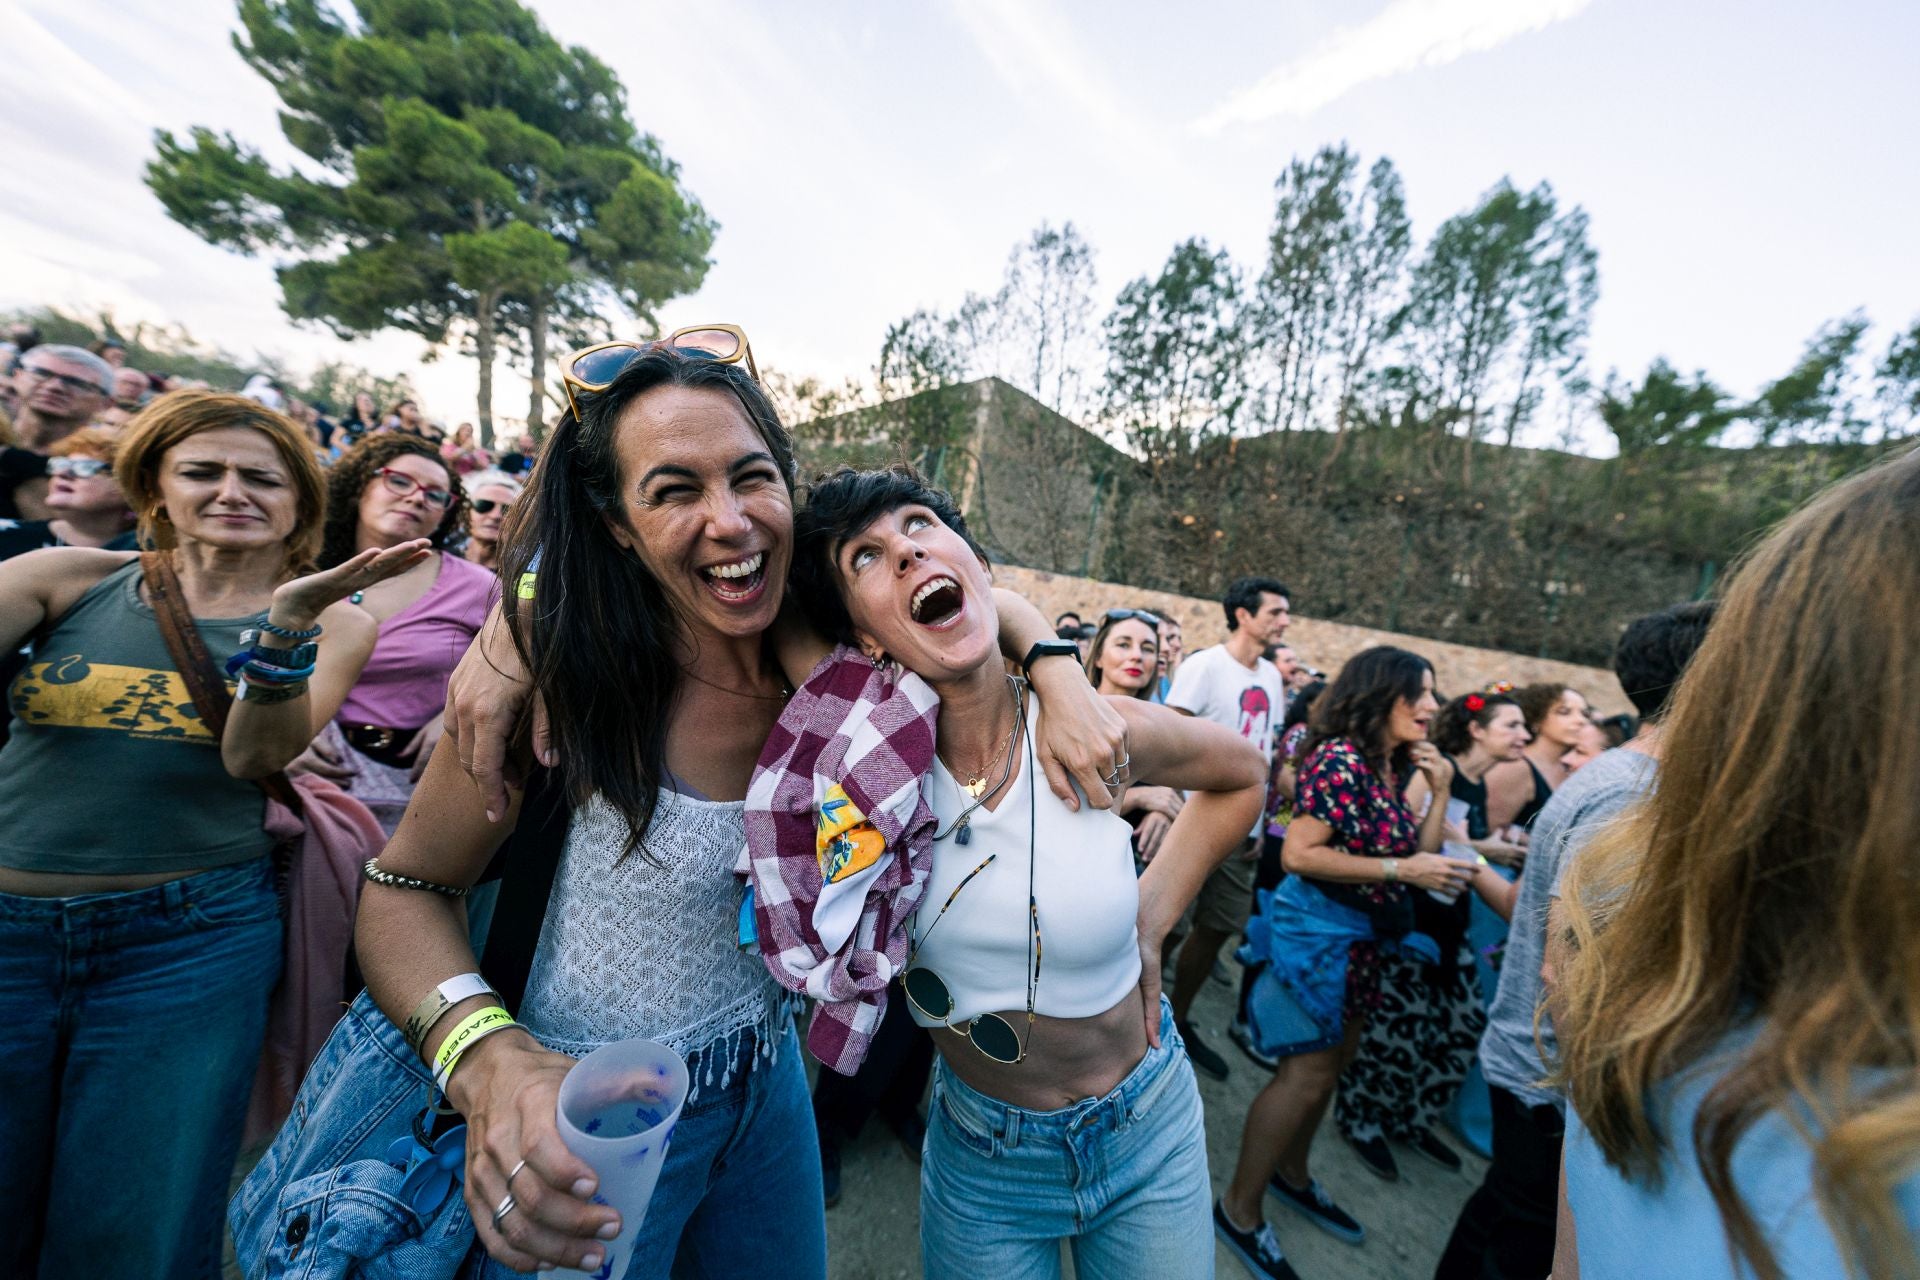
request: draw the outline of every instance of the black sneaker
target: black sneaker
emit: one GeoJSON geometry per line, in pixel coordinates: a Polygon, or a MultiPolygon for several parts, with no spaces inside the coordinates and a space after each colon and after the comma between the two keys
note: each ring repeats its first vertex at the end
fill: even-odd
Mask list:
{"type": "Polygon", "coordinates": [[[1242,1018],[1236,1017],[1231,1022],[1228,1029],[1230,1038],[1252,1062],[1267,1070],[1273,1070],[1277,1068],[1279,1061],[1277,1057],[1263,1052],[1253,1040],[1247,1024],[1242,1018]]]}
{"type": "Polygon", "coordinates": [[[821,1142],[821,1155],[824,1198],[824,1206],[830,1210],[839,1203],[842,1193],[841,1151],[838,1142],[821,1142]]]}
{"type": "Polygon", "coordinates": [[[1369,1170],[1386,1181],[1397,1181],[1399,1175],[1397,1165],[1385,1139],[1378,1135],[1365,1139],[1357,1139],[1343,1134],[1350,1146],[1369,1170]]]}
{"type": "Polygon", "coordinates": [[[1242,1231],[1229,1220],[1220,1201],[1216,1200],[1213,1210],[1213,1217],[1216,1233],[1252,1275],[1270,1280],[1299,1280],[1298,1274],[1286,1260],[1270,1226],[1263,1219],[1253,1231],[1242,1231]]]}
{"type": "Polygon", "coordinates": [[[1277,1173],[1270,1179],[1269,1189],[1282,1203],[1302,1214],[1333,1236],[1350,1244],[1359,1245],[1365,1241],[1365,1230],[1356,1220],[1335,1204],[1318,1180],[1310,1180],[1305,1188],[1297,1189],[1289,1187],[1277,1173]]]}
{"type": "Polygon", "coordinates": [[[1229,1076],[1228,1066],[1224,1059],[1202,1039],[1189,1023],[1177,1022],[1176,1027],[1184,1042],[1188,1056],[1196,1069],[1218,1081],[1225,1081],[1229,1076]]]}
{"type": "Polygon", "coordinates": [[[1411,1149],[1442,1168],[1451,1172],[1460,1172],[1463,1166],[1461,1156],[1430,1131],[1423,1131],[1407,1143],[1411,1149]]]}

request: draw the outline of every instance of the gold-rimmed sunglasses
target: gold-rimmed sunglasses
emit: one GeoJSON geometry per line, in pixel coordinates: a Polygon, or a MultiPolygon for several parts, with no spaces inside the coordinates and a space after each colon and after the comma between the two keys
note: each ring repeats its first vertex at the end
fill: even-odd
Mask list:
{"type": "Polygon", "coordinates": [[[577,420],[581,414],[577,395],[604,392],[635,359],[653,350],[668,348],[723,364],[742,363],[756,383],[760,381],[747,336],[739,326],[724,324],[685,326],[658,340],[641,341],[625,340],[598,344],[573,352],[561,361],[560,372],[570,408],[577,420]]]}
{"type": "MultiPolygon", "coordinates": [[[[999,1013],[978,1013],[966,1025],[964,1034],[977,1050],[996,1062],[1014,1066],[1025,1059],[1035,1019],[1035,1004],[1042,953],[1042,942],[1037,919],[1037,902],[1029,885],[1029,955],[1025,1036],[1019,1032],[999,1013]]],[[[957,884],[908,959],[901,983],[910,1004],[927,1019],[958,1032],[963,1028],[950,1022],[956,1003],[945,981],[933,970],[916,965],[919,949],[964,887],[998,858],[992,853],[957,884]]]]}

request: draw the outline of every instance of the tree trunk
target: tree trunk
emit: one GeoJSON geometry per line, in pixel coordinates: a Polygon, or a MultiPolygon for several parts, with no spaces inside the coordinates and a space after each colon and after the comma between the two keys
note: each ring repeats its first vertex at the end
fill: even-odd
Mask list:
{"type": "Polygon", "coordinates": [[[538,440],[544,433],[545,375],[549,299],[543,294],[533,298],[531,306],[529,337],[531,368],[531,381],[530,403],[525,428],[538,440]]]}
{"type": "Polygon", "coordinates": [[[478,439],[484,448],[495,445],[492,415],[493,366],[496,346],[495,318],[494,313],[498,298],[498,291],[486,290],[477,295],[475,305],[475,345],[478,362],[478,439]]]}

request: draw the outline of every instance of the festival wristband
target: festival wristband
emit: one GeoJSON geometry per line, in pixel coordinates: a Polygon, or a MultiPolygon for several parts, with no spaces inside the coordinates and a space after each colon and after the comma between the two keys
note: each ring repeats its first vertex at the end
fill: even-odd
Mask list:
{"type": "Polygon", "coordinates": [[[509,1013],[501,1006],[491,1006],[473,1013],[459,1023],[441,1046],[436,1056],[434,1071],[435,1084],[444,1095],[453,1072],[467,1050],[487,1036],[518,1025],[509,1013]]]}
{"type": "Polygon", "coordinates": [[[501,997],[478,972],[471,972],[453,977],[441,983],[422,1000],[405,1023],[404,1032],[408,1043],[415,1053],[424,1057],[426,1037],[440,1018],[455,1004],[479,995],[490,995],[497,1000],[501,997]]]}

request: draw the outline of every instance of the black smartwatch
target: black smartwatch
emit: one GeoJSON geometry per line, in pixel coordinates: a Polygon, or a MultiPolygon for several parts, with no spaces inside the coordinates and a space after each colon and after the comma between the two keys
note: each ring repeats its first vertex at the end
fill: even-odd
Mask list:
{"type": "Polygon", "coordinates": [[[1033,665],[1038,659],[1054,656],[1065,656],[1073,658],[1077,663],[1080,659],[1080,649],[1074,641],[1055,639],[1046,639],[1038,642],[1029,649],[1022,662],[1022,669],[1030,674],[1033,665]]]}

